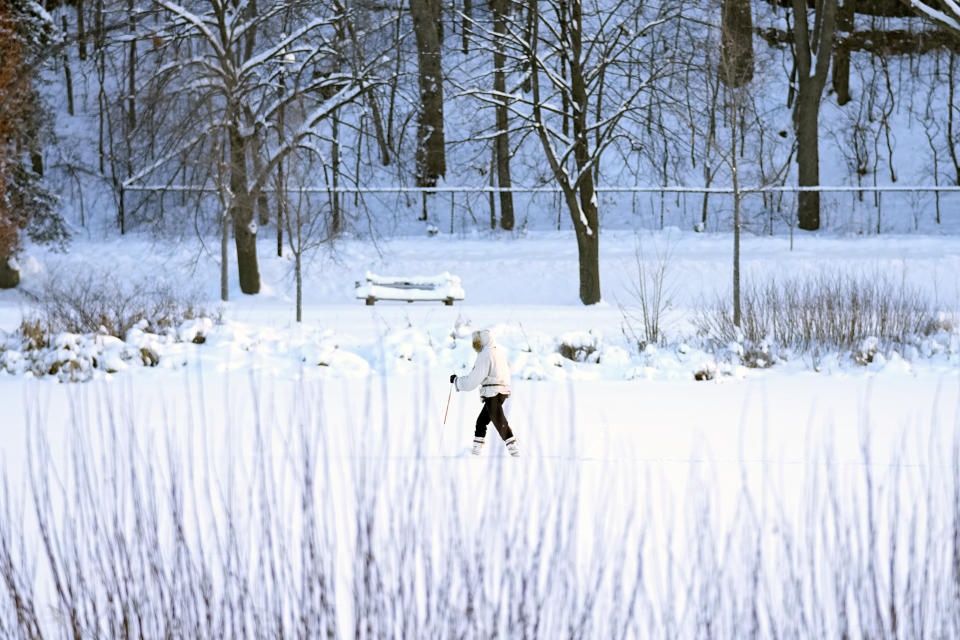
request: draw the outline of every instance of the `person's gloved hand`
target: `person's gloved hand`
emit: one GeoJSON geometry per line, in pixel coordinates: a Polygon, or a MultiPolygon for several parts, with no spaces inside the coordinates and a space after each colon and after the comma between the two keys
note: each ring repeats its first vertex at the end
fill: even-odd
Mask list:
{"type": "Polygon", "coordinates": [[[451,374],[450,377],[450,382],[451,384],[454,383],[456,378],[457,378],[456,374],[451,374]]]}

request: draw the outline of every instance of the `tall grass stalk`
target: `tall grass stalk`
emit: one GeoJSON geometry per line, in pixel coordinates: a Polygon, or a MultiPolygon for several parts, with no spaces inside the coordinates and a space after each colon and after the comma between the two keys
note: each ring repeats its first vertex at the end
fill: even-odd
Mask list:
{"type": "Polygon", "coordinates": [[[771,481],[769,463],[740,471],[740,486],[725,492],[713,466],[693,464],[685,491],[641,476],[634,465],[593,465],[571,455],[545,459],[529,448],[521,461],[494,454],[462,460],[406,444],[397,434],[419,433],[423,424],[397,424],[371,407],[332,422],[322,387],[303,384],[284,397],[255,382],[241,391],[252,399],[248,408],[225,407],[220,418],[209,417],[202,396],[188,398],[185,423],[163,410],[146,414],[130,397],[88,386],[72,396],[71,416],[62,434],[38,412],[31,417],[25,477],[5,477],[0,505],[0,636],[7,638],[437,638],[516,638],[957,637],[960,632],[960,444],[944,442],[936,424],[917,463],[898,446],[890,459],[878,460],[866,414],[859,461],[841,463],[829,440],[814,448],[796,486],[771,481]]]}

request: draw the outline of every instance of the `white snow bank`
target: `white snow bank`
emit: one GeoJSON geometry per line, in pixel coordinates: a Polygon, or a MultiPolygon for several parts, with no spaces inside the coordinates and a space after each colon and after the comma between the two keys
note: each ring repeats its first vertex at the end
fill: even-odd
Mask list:
{"type": "MultiPolygon", "coordinates": [[[[371,375],[406,376],[429,370],[468,373],[475,359],[469,322],[459,321],[453,328],[401,326],[387,329],[379,336],[362,339],[328,329],[309,327],[276,328],[233,321],[216,324],[208,318],[190,320],[162,335],[148,333],[142,323],[128,332],[124,340],[100,334],[80,335],[65,333],[41,339],[0,331],[0,371],[13,376],[50,377],[64,382],[97,379],[137,367],[179,368],[193,362],[207,362],[219,371],[258,371],[266,375],[286,377],[308,376],[351,378],[371,375]]],[[[511,363],[514,379],[558,381],[601,380],[709,380],[756,375],[771,366],[783,371],[910,373],[917,367],[952,370],[960,366],[960,333],[943,329],[893,349],[874,339],[865,339],[856,351],[847,354],[815,349],[798,355],[788,350],[746,348],[738,342],[717,346],[693,339],[664,345],[647,345],[638,353],[621,334],[609,339],[597,330],[565,332],[556,337],[544,332],[526,332],[521,325],[501,324],[491,328],[511,363]]]]}

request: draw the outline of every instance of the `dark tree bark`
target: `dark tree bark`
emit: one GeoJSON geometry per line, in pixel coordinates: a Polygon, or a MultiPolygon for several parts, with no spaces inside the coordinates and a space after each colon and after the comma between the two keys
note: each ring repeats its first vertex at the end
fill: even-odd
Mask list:
{"type": "Polygon", "coordinates": [[[78,54],[81,61],[86,61],[86,41],[84,15],[84,0],[76,0],[77,38],[78,36],[78,54]]]}
{"type": "Polygon", "coordinates": [[[246,294],[258,294],[260,289],[260,281],[256,248],[256,234],[252,227],[254,212],[253,201],[248,192],[248,179],[246,163],[246,142],[240,134],[237,124],[233,122],[227,125],[230,144],[230,187],[232,194],[230,216],[232,220],[236,246],[239,280],[241,291],[246,294]]]}
{"type": "Polygon", "coordinates": [[[494,51],[494,92],[499,96],[500,100],[495,109],[497,135],[495,141],[497,178],[500,189],[499,195],[500,205],[500,225],[505,230],[512,230],[515,224],[514,207],[511,188],[508,105],[506,94],[506,76],[504,68],[506,64],[506,57],[503,50],[502,38],[506,33],[506,13],[508,9],[507,0],[491,0],[496,40],[494,51]]]}
{"type": "Polygon", "coordinates": [[[131,135],[136,126],[136,104],[135,100],[136,92],[136,67],[137,63],[136,32],[136,23],[133,0],[128,0],[129,24],[130,35],[128,69],[128,110],[127,114],[128,124],[128,139],[131,135]]]}
{"type": "Polygon", "coordinates": [[[750,0],[722,0],[722,49],[720,75],[722,81],[733,87],[739,87],[753,80],[754,71],[753,28],[750,0]]]}
{"type": "Polygon", "coordinates": [[[10,289],[18,286],[20,279],[20,272],[10,267],[6,258],[0,258],[0,289],[10,289]]]}
{"type": "Polygon", "coordinates": [[[569,11],[569,0],[558,0],[556,7],[557,14],[560,31],[560,38],[562,45],[562,52],[560,58],[560,70],[562,82],[561,90],[561,110],[563,114],[562,129],[563,136],[568,136],[570,131],[569,119],[568,115],[570,111],[570,96],[566,88],[568,63],[567,56],[567,48],[570,42],[570,38],[568,20],[567,16],[569,11]]]}
{"type": "Polygon", "coordinates": [[[851,46],[847,40],[854,28],[855,0],[843,0],[843,4],[838,8],[836,44],[834,55],[834,64],[832,72],[832,86],[836,94],[838,104],[842,106],[851,101],[849,86],[849,79],[851,55],[851,46]]]}
{"type": "MultiPolygon", "coordinates": [[[[531,44],[535,28],[534,22],[538,17],[537,0],[526,0],[525,24],[523,34],[523,41],[531,44]]],[[[531,75],[534,71],[533,67],[529,60],[525,59],[522,63],[522,71],[524,75],[522,86],[523,92],[528,93],[532,90],[531,81],[531,75]]]]}
{"type": "Polygon", "coordinates": [[[417,179],[419,187],[435,187],[439,178],[445,175],[445,141],[444,136],[441,7],[440,0],[409,0],[418,54],[420,101],[416,155],[417,179]]]}
{"type": "MultiPolygon", "coordinates": [[[[793,0],[795,58],[796,56],[798,93],[794,111],[794,125],[798,146],[798,183],[800,187],[819,186],[819,138],[818,123],[820,102],[830,64],[836,23],[837,0],[817,0],[812,30],[808,25],[806,0],[793,0]]],[[[798,195],[798,227],[805,230],[817,230],[820,226],[820,194],[816,191],[800,191],[798,195]]]]}
{"type": "Polygon", "coordinates": [[[464,55],[469,54],[469,42],[471,30],[472,12],[472,0],[463,0],[463,10],[461,42],[461,50],[464,55]]]}
{"type": "Polygon", "coordinates": [[[385,131],[382,115],[376,93],[371,90],[364,93],[364,100],[371,110],[371,117],[373,121],[375,135],[380,155],[380,161],[382,166],[388,166],[391,161],[391,156],[389,143],[385,131]]]}
{"type": "Polygon", "coordinates": [[[331,209],[330,230],[330,235],[338,235],[341,230],[341,199],[338,191],[339,187],[340,161],[340,123],[337,112],[332,113],[331,132],[331,174],[330,205],[331,209]]]}
{"type": "MultiPolygon", "coordinates": [[[[252,200],[256,203],[256,208],[258,224],[262,227],[270,223],[270,210],[269,201],[266,193],[262,188],[257,188],[251,195],[252,200]]],[[[251,141],[252,147],[252,157],[255,173],[258,175],[263,172],[263,157],[259,142],[255,139],[251,141]]],[[[282,197],[280,193],[276,195],[278,200],[282,197]]]]}
{"type": "MultiPolygon", "coordinates": [[[[67,96],[67,109],[70,116],[74,116],[74,101],[71,69],[69,63],[69,58],[66,49],[63,49],[62,61],[64,69],[65,79],[65,85],[67,96]]],[[[65,35],[67,32],[67,19],[65,15],[61,15],[62,30],[65,35]]]]}
{"type": "Polygon", "coordinates": [[[579,177],[578,183],[579,207],[570,210],[578,243],[580,271],[580,298],[584,305],[595,304],[601,300],[598,258],[599,249],[598,240],[599,233],[598,214],[593,174],[587,167],[591,160],[587,123],[587,114],[589,110],[586,83],[580,63],[582,59],[582,0],[571,0],[571,15],[569,33],[571,48],[570,70],[571,88],[571,99],[574,109],[572,120],[575,145],[574,157],[579,177]]]}

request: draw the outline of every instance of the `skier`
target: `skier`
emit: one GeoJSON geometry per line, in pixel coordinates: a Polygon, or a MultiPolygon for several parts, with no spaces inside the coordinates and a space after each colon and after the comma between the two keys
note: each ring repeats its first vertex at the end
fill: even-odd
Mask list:
{"type": "Polygon", "coordinates": [[[479,385],[483,406],[477,419],[472,450],[472,454],[479,455],[483,445],[488,423],[492,420],[510,455],[514,457],[519,457],[519,448],[503,410],[503,405],[510,393],[510,369],[506,356],[499,348],[488,329],[473,332],[472,345],[478,355],[472,371],[466,376],[451,375],[450,380],[458,391],[471,391],[479,385]]]}

